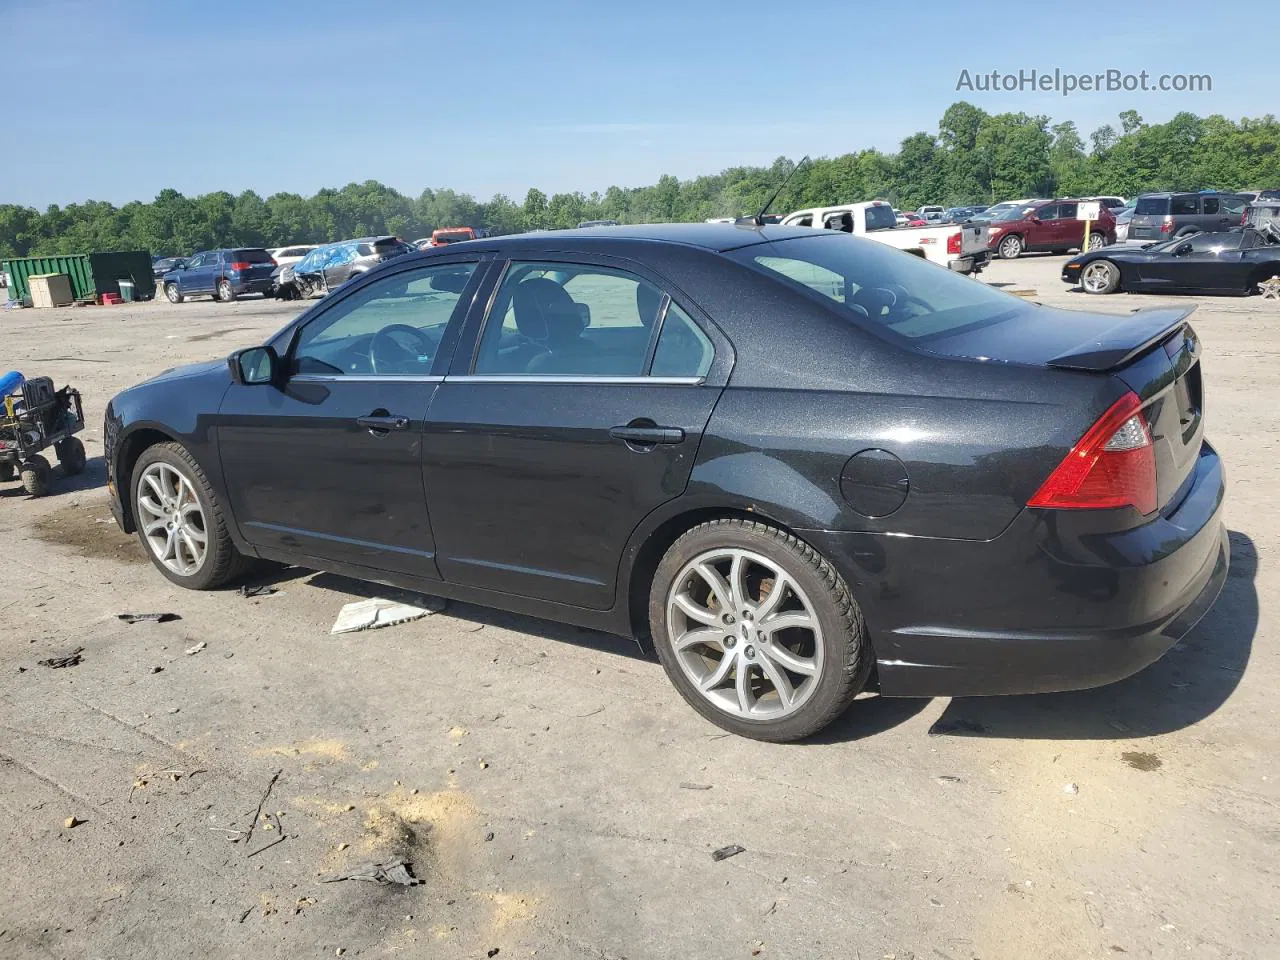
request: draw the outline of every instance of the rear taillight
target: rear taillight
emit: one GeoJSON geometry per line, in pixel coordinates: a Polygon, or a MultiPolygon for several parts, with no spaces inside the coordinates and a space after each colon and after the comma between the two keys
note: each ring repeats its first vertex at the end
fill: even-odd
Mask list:
{"type": "Polygon", "coordinates": [[[1138,396],[1130,391],[1109,408],[1072,449],[1029,501],[1027,506],[1054,509],[1106,509],[1132,506],[1145,516],[1157,508],[1157,495],[1155,456],[1150,430],[1138,396]]]}
{"type": "Polygon", "coordinates": [[[947,245],[947,254],[960,255],[962,251],[962,234],[959,232],[953,234],[948,238],[947,245]]]}
{"type": "Polygon", "coordinates": [[[252,264],[248,262],[233,262],[228,265],[230,270],[236,271],[245,270],[250,268],[252,264]]]}
{"type": "Polygon", "coordinates": [[[1160,227],[1160,232],[1167,233],[1172,231],[1174,225],[1172,216],[1166,215],[1163,220],[1160,227]]]}

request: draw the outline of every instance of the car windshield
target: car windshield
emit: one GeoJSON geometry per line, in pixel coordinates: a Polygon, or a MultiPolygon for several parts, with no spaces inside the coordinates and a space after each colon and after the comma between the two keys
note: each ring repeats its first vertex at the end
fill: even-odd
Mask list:
{"type": "Polygon", "coordinates": [[[463,231],[450,231],[446,232],[440,232],[436,234],[434,239],[438,242],[454,242],[463,241],[471,239],[471,233],[463,231]]]}
{"type": "Polygon", "coordinates": [[[1026,206],[1016,205],[1011,207],[996,211],[993,215],[990,210],[987,213],[989,219],[1000,221],[1009,221],[1021,219],[1034,208],[1026,206]]]}
{"type": "Polygon", "coordinates": [[[920,258],[874,242],[836,234],[776,241],[731,251],[728,255],[789,285],[819,296],[856,323],[919,341],[937,338],[992,324],[1032,308],[1025,301],[939,267],[920,258]]]}

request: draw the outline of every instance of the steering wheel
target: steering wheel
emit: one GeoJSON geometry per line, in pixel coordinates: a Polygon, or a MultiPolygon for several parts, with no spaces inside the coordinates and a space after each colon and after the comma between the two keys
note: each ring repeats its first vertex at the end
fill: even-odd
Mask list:
{"type": "Polygon", "coordinates": [[[434,355],[437,344],[423,331],[407,324],[397,323],[382,328],[373,335],[369,343],[368,356],[371,371],[375,374],[406,374],[424,372],[434,355]]]}

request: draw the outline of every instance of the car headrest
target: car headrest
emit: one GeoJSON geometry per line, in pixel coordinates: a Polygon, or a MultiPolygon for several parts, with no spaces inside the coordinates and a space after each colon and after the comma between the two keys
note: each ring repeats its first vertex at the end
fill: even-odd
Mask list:
{"type": "Polygon", "coordinates": [[[521,334],[535,341],[550,344],[564,343],[579,337],[585,325],[575,300],[558,284],[549,278],[529,278],[518,284],[513,295],[513,306],[517,328],[521,334]]]}

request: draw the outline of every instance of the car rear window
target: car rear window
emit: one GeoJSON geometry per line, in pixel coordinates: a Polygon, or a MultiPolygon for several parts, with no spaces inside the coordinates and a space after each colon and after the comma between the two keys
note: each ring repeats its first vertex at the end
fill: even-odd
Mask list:
{"type": "Polygon", "coordinates": [[[1169,214],[1170,204],[1170,197],[1145,197],[1138,199],[1134,211],[1136,216],[1163,216],[1169,214]]]}
{"type": "Polygon", "coordinates": [[[241,262],[255,264],[264,264],[274,262],[268,251],[264,249],[238,249],[230,252],[229,258],[237,262],[241,262]]]}
{"type": "Polygon", "coordinates": [[[464,241],[472,239],[471,233],[467,231],[440,231],[433,235],[436,241],[454,242],[464,241]]]}
{"type": "Polygon", "coordinates": [[[1022,300],[941,268],[922,259],[869,240],[834,233],[752,245],[726,254],[730,257],[785,284],[817,296],[857,324],[917,341],[932,339],[996,323],[1031,308],[1022,300]]]}
{"type": "Polygon", "coordinates": [[[891,207],[887,205],[865,207],[866,228],[868,231],[893,228],[897,225],[896,217],[891,207]]]}

